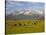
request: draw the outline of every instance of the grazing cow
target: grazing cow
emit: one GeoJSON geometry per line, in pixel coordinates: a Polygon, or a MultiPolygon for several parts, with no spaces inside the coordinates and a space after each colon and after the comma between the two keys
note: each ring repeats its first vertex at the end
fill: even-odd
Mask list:
{"type": "Polygon", "coordinates": [[[17,24],[15,24],[13,25],[17,26],[17,24]]]}
{"type": "Polygon", "coordinates": [[[34,22],[33,24],[35,25],[38,24],[34,22]]]}
{"type": "Polygon", "coordinates": [[[36,24],[35,22],[34,24],[36,24]]]}
{"type": "Polygon", "coordinates": [[[21,26],[21,24],[18,25],[21,26]]]}

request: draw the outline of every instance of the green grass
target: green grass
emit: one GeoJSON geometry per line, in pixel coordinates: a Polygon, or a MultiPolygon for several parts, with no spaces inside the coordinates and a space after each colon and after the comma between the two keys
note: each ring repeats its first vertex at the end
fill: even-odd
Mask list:
{"type": "Polygon", "coordinates": [[[31,33],[40,32],[44,32],[44,20],[6,20],[6,34],[14,34],[27,33],[31,33]],[[14,25],[17,24],[17,26],[14,25]],[[21,25],[22,26],[19,25],[20,23],[21,25]],[[35,23],[37,24],[34,24],[35,23]],[[25,25],[24,26],[24,24],[25,24],[25,25]]]}

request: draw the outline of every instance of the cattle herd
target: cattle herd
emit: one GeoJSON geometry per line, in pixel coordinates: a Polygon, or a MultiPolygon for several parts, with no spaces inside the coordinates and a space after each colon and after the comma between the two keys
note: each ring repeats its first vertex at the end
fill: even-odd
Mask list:
{"type": "MultiPolygon", "coordinates": [[[[20,23],[18,24],[14,24],[14,26],[28,26],[25,24],[20,23]]],[[[36,25],[38,24],[34,22],[33,24],[32,22],[32,25],[36,25]]]]}

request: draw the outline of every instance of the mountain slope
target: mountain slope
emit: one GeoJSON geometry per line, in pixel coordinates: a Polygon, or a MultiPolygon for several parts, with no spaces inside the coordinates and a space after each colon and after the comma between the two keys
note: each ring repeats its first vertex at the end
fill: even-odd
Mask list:
{"type": "Polygon", "coordinates": [[[7,17],[5,18],[10,19],[43,19],[44,18],[43,11],[33,10],[23,10],[25,11],[22,10],[17,12],[12,12],[11,14],[7,15],[7,17]]]}

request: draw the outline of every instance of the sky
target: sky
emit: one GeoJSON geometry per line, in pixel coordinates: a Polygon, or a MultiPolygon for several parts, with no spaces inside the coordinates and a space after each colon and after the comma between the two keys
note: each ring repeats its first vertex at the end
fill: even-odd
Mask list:
{"type": "Polygon", "coordinates": [[[44,8],[44,3],[38,2],[32,2],[20,1],[6,1],[6,13],[10,13],[16,11],[14,12],[22,10],[27,9],[39,10],[43,10],[44,8]]]}

